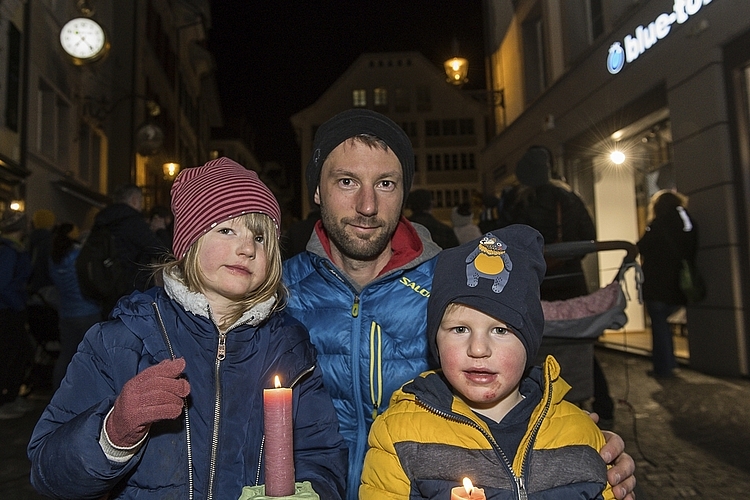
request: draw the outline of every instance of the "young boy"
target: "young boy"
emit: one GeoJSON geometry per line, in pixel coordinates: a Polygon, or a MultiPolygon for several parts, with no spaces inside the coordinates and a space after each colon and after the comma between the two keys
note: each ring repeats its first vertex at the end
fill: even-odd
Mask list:
{"type": "MultiPolygon", "coordinates": [[[[545,325],[538,291],[545,272],[542,235],[527,225],[511,225],[439,254],[427,312],[427,330],[432,354],[439,362],[442,370],[425,372],[393,394],[389,408],[373,423],[360,488],[360,499],[433,498],[447,499],[463,490],[462,479],[467,476],[477,488],[482,488],[487,499],[511,498],[614,498],[606,477],[606,465],[597,452],[605,442],[602,434],[585,412],[562,399],[570,387],[559,377],[559,364],[550,355],[543,366],[527,369],[537,353],[545,325]]],[[[485,498],[475,493],[471,498],[485,498]]]]}

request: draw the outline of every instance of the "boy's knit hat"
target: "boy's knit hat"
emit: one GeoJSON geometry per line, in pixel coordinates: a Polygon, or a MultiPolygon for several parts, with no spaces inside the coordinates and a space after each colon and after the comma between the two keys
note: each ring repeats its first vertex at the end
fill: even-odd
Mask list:
{"type": "Polygon", "coordinates": [[[516,167],[516,176],[521,184],[532,187],[538,187],[549,182],[551,174],[551,165],[552,159],[549,151],[545,147],[537,146],[531,146],[519,161],[516,167]]]}
{"type": "Polygon", "coordinates": [[[540,298],[540,288],[546,269],[543,253],[543,238],[539,232],[529,226],[517,224],[493,231],[468,243],[442,251],[438,256],[427,311],[427,329],[430,351],[435,360],[439,361],[436,337],[446,307],[451,303],[458,303],[472,308],[506,323],[517,335],[526,349],[528,366],[533,363],[541,342],[544,326],[544,318],[540,298]]]}
{"type": "Polygon", "coordinates": [[[46,209],[39,209],[34,212],[32,216],[32,222],[35,229],[50,229],[54,226],[56,218],[54,213],[50,210],[46,209]]]}
{"type": "Polygon", "coordinates": [[[402,128],[386,116],[371,110],[357,108],[341,112],[322,124],[315,133],[312,156],[306,167],[306,179],[309,197],[312,200],[320,179],[323,164],[331,151],[346,140],[357,135],[368,134],[375,136],[384,141],[399,159],[402,169],[404,182],[403,186],[404,202],[410,190],[415,170],[413,147],[410,140],[402,128]]]}
{"type": "Polygon", "coordinates": [[[208,162],[204,166],[189,168],[181,171],[175,180],[171,189],[172,202],[171,207],[174,214],[174,229],[173,252],[178,259],[182,258],[193,243],[217,224],[247,213],[262,213],[274,220],[278,238],[281,221],[281,214],[279,204],[271,191],[259,178],[256,172],[248,169],[228,158],[222,157],[208,162]]]}

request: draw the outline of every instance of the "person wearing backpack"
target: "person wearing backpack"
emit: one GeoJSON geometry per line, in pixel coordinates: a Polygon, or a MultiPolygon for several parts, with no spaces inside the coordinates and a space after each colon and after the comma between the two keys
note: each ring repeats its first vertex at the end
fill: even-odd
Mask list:
{"type": "Polygon", "coordinates": [[[118,299],[136,290],[145,291],[151,284],[148,266],[157,262],[168,254],[169,250],[164,244],[151,230],[142,213],[144,200],[141,188],[133,184],[119,186],[113,193],[113,202],[96,215],[92,229],[83,245],[76,264],[81,289],[84,295],[100,303],[103,317],[107,316],[118,299]]]}
{"type": "Polygon", "coordinates": [[[301,490],[313,490],[324,500],[342,500],[346,482],[347,448],[338,428],[338,419],[306,328],[285,310],[287,292],[281,280],[282,262],[279,246],[281,211],[275,197],[255,172],[223,156],[198,167],[183,170],[172,184],[172,208],[175,216],[174,261],[159,265],[164,285],[120,299],[109,320],[95,325],[86,334],[60,386],[35,427],[28,446],[32,484],[41,494],[55,498],[164,499],[238,499],[245,487],[270,483],[264,450],[275,449],[264,430],[264,389],[274,387],[275,376],[290,391],[292,447],[293,475],[301,490]]]}

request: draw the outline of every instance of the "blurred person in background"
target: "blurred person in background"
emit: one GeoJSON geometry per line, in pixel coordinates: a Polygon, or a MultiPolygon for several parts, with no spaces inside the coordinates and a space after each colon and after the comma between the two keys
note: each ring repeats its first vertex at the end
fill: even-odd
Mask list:
{"type": "Polygon", "coordinates": [[[64,297],[65,306],[59,309],[60,351],[54,367],[52,382],[53,390],[57,390],[64,375],[67,367],[84,335],[91,326],[103,319],[98,304],[82,296],[77,277],[75,263],[76,258],[80,252],[79,231],[72,223],[62,223],[54,229],[49,261],[50,275],[60,297],[64,297]]]}
{"type": "Polygon", "coordinates": [[[482,234],[478,226],[473,221],[473,215],[470,203],[462,203],[451,210],[451,221],[453,225],[453,230],[460,244],[468,242],[481,236],[482,234]]]}
{"type": "Polygon", "coordinates": [[[408,219],[427,228],[434,242],[443,249],[458,246],[458,240],[451,227],[441,222],[432,215],[432,203],[431,194],[428,190],[422,189],[418,189],[409,193],[406,205],[412,212],[408,219]]]}
{"type": "Polygon", "coordinates": [[[22,212],[7,210],[0,220],[0,419],[19,418],[32,409],[33,405],[18,394],[32,360],[32,348],[26,329],[26,319],[27,285],[31,272],[31,261],[30,256],[23,243],[23,239],[27,231],[27,216],[22,212]]]}
{"type": "Polygon", "coordinates": [[[694,261],[697,249],[698,234],[696,226],[686,209],[687,197],[677,192],[669,190],[662,190],[652,195],[649,206],[649,221],[644,234],[637,244],[642,260],[642,267],[644,276],[643,296],[651,322],[653,348],[652,352],[653,370],[648,374],[657,378],[669,378],[674,376],[674,371],[677,367],[674,351],[672,331],[668,322],[669,316],[686,304],[687,300],[679,287],[678,278],[682,260],[694,261]]]}

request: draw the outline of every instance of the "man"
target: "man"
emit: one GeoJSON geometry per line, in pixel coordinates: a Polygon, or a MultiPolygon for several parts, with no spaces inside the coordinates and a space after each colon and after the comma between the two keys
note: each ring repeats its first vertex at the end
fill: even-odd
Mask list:
{"type": "MultiPolygon", "coordinates": [[[[393,391],[428,368],[428,351],[426,331],[426,310],[436,257],[441,249],[430,240],[428,231],[420,225],[411,223],[401,215],[414,176],[414,153],[409,139],[400,127],[383,115],[366,109],[354,109],[340,113],[319,127],[315,137],[312,157],[305,170],[309,194],[321,210],[321,220],[316,225],[306,250],[284,263],[284,279],[290,291],[288,311],[307,326],[319,354],[318,358],[326,386],[334,399],[340,423],[340,430],[349,447],[348,499],[356,500],[367,441],[367,434],[374,418],[386,408],[393,391]]],[[[633,460],[623,451],[622,439],[615,437],[602,452],[605,460],[619,453],[618,464],[608,475],[618,497],[624,499],[635,484],[633,460]]]]}
{"type": "MultiPolygon", "coordinates": [[[[107,227],[113,236],[116,243],[117,255],[124,276],[117,285],[120,296],[128,294],[136,290],[145,291],[150,285],[150,271],[147,266],[164,257],[169,251],[165,245],[151,230],[142,213],[144,202],[141,188],[133,184],[125,184],[117,188],[113,194],[113,203],[97,214],[94,220],[94,226],[102,225],[107,227]]],[[[102,308],[102,316],[107,317],[118,297],[104,302],[102,308]]]]}
{"type": "Polygon", "coordinates": [[[460,245],[452,227],[441,222],[432,215],[432,201],[431,194],[428,190],[422,189],[417,189],[408,194],[406,205],[411,211],[411,215],[408,218],[409,221],[417,223],[427,228],[430,233],[432,240],[443,249],[451,248],[460,245]]]}

